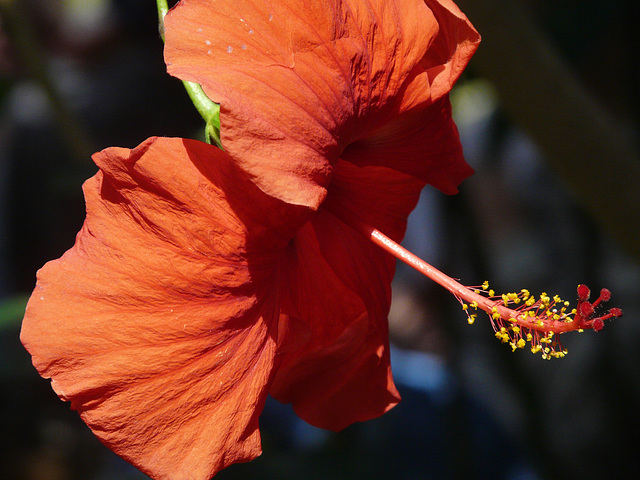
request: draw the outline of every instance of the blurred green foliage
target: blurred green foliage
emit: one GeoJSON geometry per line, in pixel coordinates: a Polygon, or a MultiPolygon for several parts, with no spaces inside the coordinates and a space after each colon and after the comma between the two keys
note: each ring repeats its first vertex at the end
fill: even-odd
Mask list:
{"type": "Polygon", "coordinates": [[[0,301],[0,330],[9,327],[14,327],[20,323],[25,311],[28,295],[19,295],[12,297],[6,298],[0,301]]]}

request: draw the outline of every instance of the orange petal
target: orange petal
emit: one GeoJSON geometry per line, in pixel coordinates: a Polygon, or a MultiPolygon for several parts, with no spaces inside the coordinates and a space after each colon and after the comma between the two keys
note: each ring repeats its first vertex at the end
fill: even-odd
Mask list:
{"type": "Polygon", "coordinates": [[[332,212],[341,212],[348,211],[356,215],[366,223],[382,231],[397,242],[401,241],[404,236],[408,216],[415,207],[425,183],[410,175],[388,168],[380,166],[360,166],[345,159],[341,159],[337,164],[327,200],[323,206],[332,212]]]}
{"type": "Polygon", "coordinates": [[[280,320],[293,333],[284,339],[282,362],[271,390],[272,394],[281,401],[293,404],[296,413],[313,425],[338,431],[354,422],[377,417],[398,403],[400,398],[392,380],[389,356],[387,317],[391,298],[390,285],[396,261],[374,245],[358,232],[326,210],[325,205],[332,210],[347,208],[369,223],[382,225],[397,240],[403,236],[408,214],[416,204],[423,183],[411,177],[380,167],[359,168],[343,161],[338,161],[327,202],[294,239],[288,270],[291,296],[283,302],[282,311],[288,315],[280,320]]]}
{"type": "Polygon", "coordinates": [[[180,78],[200,83],[209,97],[221,104],[222,144],[263,191],[288,202],[317,208],[325,195],[332,165],[347,145],[395,115],[396,102],[413,70],[423,59],[440,26],[423,0],[333,0],[281,0],[269,2],[256,2],[249,0],[190,0],[179,3],[165,18],[166,41],[165,56],[170,73],[180,78]]]}
{"type": "Polygon", "coordinates": [[[384,166],[413,176],[431,185],[448,194],[457,193],[459,184],[473,173],[473,169],[465,162],[457,128],[453,120],[449,98],[445,97],[434,104],[420,110],[411,111],[401,115],[374,131],[368,136],[352,144],[344,151],[342,158],[360,166],[384,166]]]}
{"type": "Polygon", "coordinates": [[[412,73],[411,78],[402,94],[398,110],[401,113],[433,103],[447,95],[465,68],[470,59],[477,49],[480,42],[480,36],[466,17],[451,0],[424,0],[437,20],[439,27],[438,33],[425,55],[412,73]]]}
{"type": "Polygon", "coordinates": [[[375,260],[365,266],[359,263],[369,254],[375,254],[359,233],[355,232],[322,209],[313,221],[304,227],[296,237],[286,272],[289,296],[282,303],[281,329],[286,330],[281,346],[282,360],[270,392],[277,399],[285,403],[292,403],[297,414],[312,425],[338,431],[355,422],[377,417],[398,403],[399,397],[392,380],[389,359],[386,311],[390,300],[387,289],[387,279],[377,279],[369,285],[379,294],[376,310],[386,310],[369,316],[363,299],[346,285],[333,269],[335,265],[322,257],[322,247],[339,246],[340,268],[349,270],[355,266],[353,260],[340,256],[346,249],[353,254],[352,248],[365,248],[361,255],[355,254],[355,265],[359,273],[388,274],[388,265],[381,265],[375,260]],[[323,229],[333,227],[327,236],[331,240],[321,246],[315,228],[323,229]]]}
{"type": "Polygon", "coordinates": [[[435,16],[440,27],[438,35],[420,64],[428,74],[432,101],[435,101],[448,93],[465,68],[468,62],[477,49],[480,42],[480,36],[471,24],[467,18],[451,0],[424,0],[435,16]]]}
{"type": "Polygon", "coordinates": [[[49,379],[61,399],[68,400],[103,443],[155,479],[187,478],[205,480],[229,464],[248,460],[261,453],[258,422],[274,367],[279,292],[273,278],[277,258],[305,213],[267,197],[245,178],[221,150],[192,140],[152,138],[134,150],[111,148],[93,156],[101,171],[84,185],[88,216],[73,248],[61,258],[45,265],[38,274],[38,283],[28,305],[20,336],[40,374],[49,379]]]}

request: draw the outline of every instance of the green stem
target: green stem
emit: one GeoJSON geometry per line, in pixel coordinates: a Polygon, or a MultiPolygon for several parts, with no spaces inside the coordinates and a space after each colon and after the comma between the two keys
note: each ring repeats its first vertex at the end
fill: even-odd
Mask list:
{"type": "Polygon", "coordinates": [[[164,24],[164,18],[168,11],[168,5],[166,0],[157,0],[158,20],[159,28],[159,32],[163,42],[165,41],[164,24]]]}
{"type": "MultiPolygon", "coordinates": [[[[207,142],[215,145],[221,148],[220,129],[220,106],[209,99],[199,84],[193,82],[183,81],[183,84],[193,104],[206,123],[205,134],[207,142]]],[[[165,41],[164,18],[168,11],[168,7],[167,0],[157,0],[157,4],[159,27],[159,31],[163,42],[165,41]]]]}

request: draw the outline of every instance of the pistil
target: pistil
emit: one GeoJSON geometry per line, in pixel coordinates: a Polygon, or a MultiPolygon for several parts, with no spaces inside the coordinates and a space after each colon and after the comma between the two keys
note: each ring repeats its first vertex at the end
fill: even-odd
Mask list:
{"type": "Polygon", "coordinates": [[[543,292],[537,299],[524,288],[520,292],[497,295],[489,286],[488,281],[477,287],[467,287],[442,272],[404,248],[378,230],[368,225],[355,216],[349,215],[343,211],[340,216],[352,226],[368,237],[372,242],[451,292],[461,304],[470,324],[474,323],[479,311],[484,311],[489,317],[497,338],[504,343],[508,343],[514,351],[523,348],[529,343],[532,353],[539,353],[546,359],[563,357],[567,353],[556,336],[569,331],[602,330],[605,320],[623,316],[620,308],[612,308],[598,316],[596,311],[601,311],[601,306],[611,298],[611,292],[607,289],[602,289],[598,298],[593,303],[589,302],[590,290],[585,284],[577,287],[578,301],[576,308],[570,309],[570,303],[557,296],[552,297],[543,292]]]}

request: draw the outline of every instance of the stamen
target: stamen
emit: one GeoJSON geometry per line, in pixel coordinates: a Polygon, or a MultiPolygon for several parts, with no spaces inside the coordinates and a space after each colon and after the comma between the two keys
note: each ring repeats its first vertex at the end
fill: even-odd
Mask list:
{"type": "Polygon", "coordinates": [[[576,308],[569,309],[570,303],[557,296],[551,297],[543,292],[537,299],[524,288],[520,292],[496,295],[486,280],[481,286],[467,287],[440,271],[407,250],[379,231],[365,223],[354,215],[342,210],[338,216],[365,235],[382,248],[451,292],[461,304],[470,325],[476,321],[478,309],[488,314],[496,336],[501,342],[510,344],[512,350],[521,349],[528,343],[533,353],[541,352],[543,359],[560,358],[567,354],[556,335],[572,331],[582,331],[587,329],[602,330],[605,320],[622,316],[622,310],[618,308],[611,308],[603,314],[595,316],[601,304],[611,299],[611,292],[607,289],[602,289],[598,298],[593,303],[589,303],[590,289],[582,284],[577,287],[578,304],[576,308]]]}

